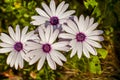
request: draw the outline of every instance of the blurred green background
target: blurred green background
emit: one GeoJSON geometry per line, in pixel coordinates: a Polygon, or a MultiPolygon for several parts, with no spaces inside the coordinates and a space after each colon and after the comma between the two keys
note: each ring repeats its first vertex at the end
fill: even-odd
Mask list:
{"type": "MultiPolygon", "coordinates": [[[[25,65],[23,69],[21,69],[15,70],[14,68],[10,68],[6,63],[6,59],[8,55],[7,53],[5,54],[0,54],[0,80],[120,80],[120,31],[120,1],[118,0],[64,0],[67,1],[65,2],[70,4],[69,9],[73,9],[76,10],[75,16],[76,14],[78,17],[82,14],[85,16],[95,17],[95,21],[99,23],[98,29],[100,29],[104,31],[103,37],[104,35],[105,40],[101,43],[103,47],[102,49],[97,49],[98,55],[99,56],[92,56],[92,54],[90,59],[83,57],[79,60],[75,55],[71,60],[69,57],[69,53],[64,55],[66,56],[68,61],[66,63],[65,62],[63,67],[57,66],[57,70],[51,70],[47,64],[39,71],[36,70],[36,68],[37,64],[30,66],[25,61],[25,65]]],[[[31,16],[36,15],[38,14],[35,10],[36,6],[37,7],[43,8],[41,6],[41,2],[45,2],[49,5],[50,0],[0,0],[0,32],[3,32],[8,33],[8,26],[12,26],[15,27],[18,23],[22,28],[25,26],[29,26],[29,30],[32,30],[36,27],[30,24],[31,20],[31,16]]],[[[62,0],[55,0],[57,6],[62,0]]]]}

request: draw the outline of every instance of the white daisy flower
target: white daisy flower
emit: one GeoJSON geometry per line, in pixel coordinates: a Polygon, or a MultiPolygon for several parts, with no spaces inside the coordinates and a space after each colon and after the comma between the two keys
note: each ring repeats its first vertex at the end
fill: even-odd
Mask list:
{"type": "Polygon", "coordinates": [[[103,33],[103,31],[101,30],[95,30],[95,29],[98,25],[98,23],[92,23],[94,22],[94,18],[90,18],[87,16],[84,20],[84,16],[82,14],[79,18],[79,21],[78,19],[75,15],[74,20],[75,21],[69,20],[67,23],[67,25],[64,25],[63,28],[64,29],[66,33],[62,33],[58,36],[61,38],[68,39],[70,39],[70,43],[69,44],[71,47],[72,51],[70,57],[73,57],[77,52],[77,54],[80,59],[82,55],[82,51],[86,57],[89,58],[90,58],[90,56],[89,52],[94,55],[98,55],[97,54],[95,47],[97,48],[101,48],[102,47],[98,42],[98,41],[102,41],[105,39],[101,36],[99,35],[103,33]]]}
{"type": "Polygon", "coordinates": [[[12,28],[13,27],[9,27],[8,29],[9,33],[9,35],[5,34],[6,33],[1,33],[1,34],[0,38],[2,42],[1,41],[0,46],[3,48],[0,48],[0,53],[6,53],[10,52],[10,53],[7,59],[7,64],[11,66],[10,67],[16,66],[15,67],[15,69],[18,69],[18,65],[20,68],[23,68],[24,64],[24,60],[23,59],[25,59],[27,61],[29,61],[29,58],[25,57],[26,51],[25,49],[24,49],[26,45],[24,44],[28,41],[26,40],[32,39],[36,39],[37,35],[34,35],[34,31],[32,31],[28,33],[26,33],[28,29],[27,25],[22,31],[21,33],[20,28],[18,24],[16,27],[16,34],[14,31],[12,28]]]}
{"type": "Polygon", "coordinates": [[[30,23],[34,25],[39,25],[46,24],[44,25],[49,24],[52,26],[57,27],[55,26],[60,27],[60,25],[64,23],[68,20],[71,15],[75,13],[75,11],[73,10],[65,11],[68,9],[69,5],[70,4],[65,4],[65,1],[63,1],[59,4],[57,8],[56,7],[55,2],[56,1],[52,0],[50,1],[50,5],[48,6],[44,3],[42,3],[42,6],[44,10],[43,10],[39,8],[34,9],[38,12],[39,16],[31,16],[33,17],[31,18],[35,20],[30,23]]]}
{"type": "Polygon", "coordinates": [[[54,32],[53,29],[53,27],[49,27],[51,26],[47,27],[46,29],[41,28],[40,26],[38,30],[39,32],[39,37],[40,37],[39,41],[35,42],[28,42],[28,46],[29,44],[28,48],[26,47],[27,49],[32,50],[25,56],[27,56],[32,59],[30,60],[29,64],[31,65],[37,62],[38,60],[37,70],[40,70],[42,67],[46,59],[48,63],[48,65],[49,65],[51,69],[55,70],[56,68],[56,64],[54,63],[56,63],[61,66],[63,65],[62,61],[66,61],[66,59],[63,54],[60,54],[62,53],[58,51],[68,51],[69,48],[65,46],[68,45],[68,42],[63,41],[59,42],[55,42],[58,36],[59,32],[59,31],[57,28],[54,32]]]}

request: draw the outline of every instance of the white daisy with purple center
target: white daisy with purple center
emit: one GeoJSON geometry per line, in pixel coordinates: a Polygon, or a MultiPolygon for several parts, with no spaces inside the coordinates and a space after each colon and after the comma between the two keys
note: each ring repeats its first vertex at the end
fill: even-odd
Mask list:
{"type": "Polygon", "coordinates": [[[6,33],[1,33],[0,39],[2,42],[0,44],[1,48],[0,49],[0,53],[6,53],[10,52],[10,54],[8,56],[7,60],[7,64],[11,66],[10,67],[16,66],[15,67],[15,69],[18,69],[18,67],[21,68],[23,68],[24,64],[24,60],[29,61],[29,60],[30,59],[25,56],[27,51],[25,48],[26,46],[26,42],[29,40],[33,40],[37,38],[37,35],[34,34],[34,31],[29,32],[27,33],[28,28],[27,26],[22,29],[24,30],[20,31],[20,28],[18,24],[16,27],[16,32],[14,32],[14,31],[11,26],[10,28],[9,26],[8,31],[9,31],[9,35],[5,34],[6,33]]]}
{"type": "Polygon", "coordinates": [[[70,57],[72,57],[77,53],[79,58],[81,58],[82,54],[82,53],[88,58],[90,58],[90,54],[88,53],[94,54],[92,55],[97,55],[97,52],[95,48],[102,48],[101,44],[99,42],[104,40],[105,39],[101,36],[100,35],[104,32],[101,30],[95,30],[98,25],[97,21],[96,23],[92,23],[94,22],[94,18],[89,18],[88,15],[85,19],[83,15],[82,14],[79,18],[79,20],[75,15],[73,22],[72,20],[68,20],[67,23],[67,25],[63,25],[63,29],[65,32],[66,33],[62,33],[58,36],[61,38],[67,39],[71,39],[70,40],[69,46],[70,45],[72,50],[71,53],[70,57]]]}
{"type": "Polygon", "coordinates": [[[70,16],[76,12],[73,10],[65,11],[68,9],[69,5],[70,4],[65,4],[65,1],[62,1],[57,7],[56,9],[55,1],[53,0],[50,1],[50,6],[48,6],[44,3],[42,3],[42,6],[44,10],[43,10],[39,8],[34,9],[38,12],[39,16],[35,15],[37,16],[32,16],[32,20],[33,19],[35,20],[31,22],[31,24],[36,25],[38,26],[43,24],[46,25],[47,24],[53,26],[57,28],[58,26],[58,28],[69,19],[70,16]]]}
{"type": "Polygon", "coordinates": [[[61,66],[63,65],[62,61],[66,61],[66,60],[65,56],[59,51],[65,51],[65,52],[69,50],[69,47],[67,47],[68,43],[69,42],[64,41],[58,42],[56,42],[59,32],[59,30],[58,29],[54,30],[53,31],[53,27],[50,26],[48,27],[45,29],[44,29],[41,27],[40,26],[38,30],[39,32],[39,39],[37,41],[33,42],[31,42],[31,41],[26,44],[30,45],[27,47],[26,48],[31,51],[25,56],[28,56],[31,60],[29,62],[30,66],[31,65],[37,62],[38,60],[37,70],[40,70],[42,67],[46,59],[48,63],[48,65],[49,65],[51,69],[55,70],[56,68],[56,63],[61,66]]]}

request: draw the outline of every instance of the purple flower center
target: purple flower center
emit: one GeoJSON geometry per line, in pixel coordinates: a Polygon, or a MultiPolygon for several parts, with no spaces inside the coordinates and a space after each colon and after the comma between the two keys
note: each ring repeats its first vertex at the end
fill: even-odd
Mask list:
{"type": "Polygon", "coordinates": [[[59,20],[58,17],[54,16],[50,18],[50,21],[51,25],[55,25],[59,24],[59,20]]]}
{"type": "Polygon", "coordinates": [[[50,44],[43,44],[42,48],[45,53],[49,53],[51,49],[51,48],[50,44]]]}
{"type": "Polygon", "coordinates": [[[79,32],[76,36],[76,40],[79,42],[81,42],[85,41],[86,37],[87,36],[83,33],[79,32]]]}
{"type": "Polygon", "coordinates": [[[23,44],[20,42],[16,42],[14,46],[14,49],[19,52],[20,51],[23,49],[23,44]]]}

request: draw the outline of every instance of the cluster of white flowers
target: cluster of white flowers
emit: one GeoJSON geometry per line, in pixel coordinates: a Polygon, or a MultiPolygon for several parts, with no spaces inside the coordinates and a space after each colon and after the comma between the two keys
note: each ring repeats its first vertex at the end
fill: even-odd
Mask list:
{"type": "Polygon", "coordinates": [[[73,10],[65,11],[68,9],[69,5],[70,4],[65,4],[65,1],[63,1],[56,7],[55,2],[56,1],[52,0],[50,2],[50,5],[48,6],[44,3],[42,3],[43,10],[39,8],[34,9],[38,12],[39,15],[33,16],[32,15],[32,19],[35,19],[30,23],[33,25],[38,26],[37,31],[38,32],[33,31],[27,32],[28,31],[28,27],[27,26],[22,29],[22,31],[21,32],[20,27],[21,26],[17,25],[15,31],[10,26],[8,29],[9,35],[5,34],[6,33],[1,33],[0,40],[1,40],[0,44],[1,48],[0,49],[0,53],[10,53],[7,59],[7,64],[11,66],[9,67],[15,67],[15,69],[22,68],[23,68],[24,64],[24,60],[30,63],[28,64],[31,65],[37,62],[38,62],[37,69],[38,70],[40,70],[42,67],[45,61],[46,60],[47,60],[49,67],[54,70],[56,69],[56,63],[61,66],[63,65],[62,61],[66,61],[67,60],[65,56],[61,53],[65,53],[65,52],[69,53],[71,52],[70,58],[77,54],[79,59],[80,57],[81,59],[82,53],[88,58],[90,58],[90,53],[94,55],[97,55],[97,52],[95,48],[102,48],[101,44],[99,42],[104,40],[105,39],[101,36],[100,35],[104,32],[101,30],[95,30],[98,25],[98,23],[94,23],[94,18],[89,18],[89,16],[88,15],[85,19],[83,15],[81,15],[78,20],[77,16],[73,15],[76,12],[73,10]],[[70,18],[72,15],[73,19],[70,18]]]}

